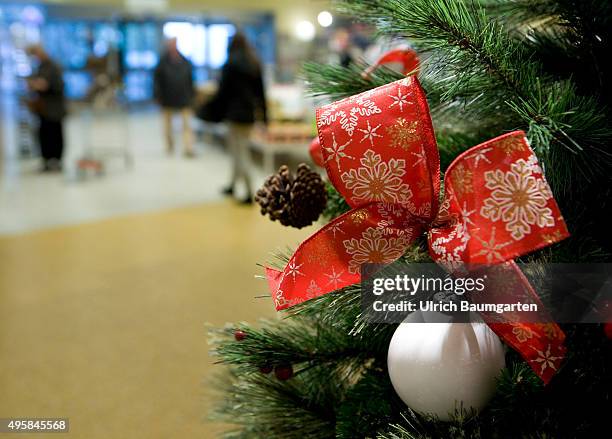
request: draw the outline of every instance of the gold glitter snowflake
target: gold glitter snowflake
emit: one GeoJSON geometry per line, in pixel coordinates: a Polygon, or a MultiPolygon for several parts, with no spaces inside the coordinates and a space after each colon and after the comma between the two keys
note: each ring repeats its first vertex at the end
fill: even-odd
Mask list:
{"type": "Polygon", "coordinates": [[[358,273],[361,265],[366,263],[381,264],[391,263],[397,259],[403,254],[410,243],[410,240],[403,236],[386,238],[382,230],[370,227],[362,233],[361,239],[354,238],[343,241],[347,253],[351,258],[349,265],[349,272],[354,273],[358,273]]]}
{"type": "Polygon", "coordinates": [[[405,118],[398,118],[393,125],[387,128],[386,130],[391,139],[390,147],[400,147],[407,151],[412,143],[418,140],[417,121],[408,122],[405,118]]]}
{"type": "Polygon", "coordinates": [[[468,193],[473,193],[473,172],[469,169],[468,169],[462,164],[458,164],[452,171],[451,179],[452,181],[452,188],[457,195],[462,196],[468,193]]]}

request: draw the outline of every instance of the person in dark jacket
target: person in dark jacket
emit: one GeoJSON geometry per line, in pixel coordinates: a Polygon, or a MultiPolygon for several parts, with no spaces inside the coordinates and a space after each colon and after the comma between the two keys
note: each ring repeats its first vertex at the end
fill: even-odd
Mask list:
{"type": "Polygon", "coordinates": [[[222,191],[227,195],[233,195],[238,181],[242,179],[246,186],[247,196],[241,201],[246,204],[252,204],[252,187],[250,175],[251,162],[249,148],[249,140],[253,125],[259,119],[267,124],[267,111],[261,67],[260,63],[253,49],[248,42],[244,34],[238,32],[234,36],[229,46],[227,62],[222,69],[218,92],[214,99],[217,103],[215,107],[222,112],[222,119],[228,121],[228,148],[232,156],[233,167],[230,185],[222,191]]]}
{"type": "Polygon", "coordinates": [[[172,121],[175,113],[180,113],[182,120],[184,150],[186,157],[194,157],[193,144],[193,136],[191,125],[192,112],[191,108],[194,96],[193,68],[190,62],[178,51],[176,38],[174,38],[167,41],[167,49],[160,59],[154,73],[154,97],[162,108],[166,145],[168,153],[172,153],[174,149],[174,142],[172,130],[172,121]]]}
{"type": "Polygon", "coordinates": [[[61,68],[49,56],[42,46],[34,45],[27,48],[27,53],[38,61],[38,66],[35,73],[28,80],[28,85],[35,95],[34,99],[30,101],[30,108],[39,119],[38,140],[43,161],[42,171],[60,170],[64,147],[63,120],[67,113],[64,94],[64,82],[61,68]]]}

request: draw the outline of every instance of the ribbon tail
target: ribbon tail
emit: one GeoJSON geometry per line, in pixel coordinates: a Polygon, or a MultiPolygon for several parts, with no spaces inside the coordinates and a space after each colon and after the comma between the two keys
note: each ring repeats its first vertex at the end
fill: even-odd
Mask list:
{"type": "Polygon", "coordinates": [[[531,149],[523,132],[515,131],[495,138],[467,150],[454,160],[445,173],[445,196],[441,211],[444,225],[432,228],[429,237],[430,252],[434,260],[452,268],[464,264],[482,266],[479,272],[488,275],[486,293],[472,294],[472,302],[500,305],[519,302],[532,305],[529,312],[502,312],[482,311],[481,315],[489,325],[506,343],[519,352],[544,383],[548,383],[560,366],[565,356],[564,335],[559,326],[551,319],[528,280],[514,262],[514,258],[560,241],[570,235],[534,152],[531,149]],[[531,213],[526,205],[539,206],[531,213]],[[506,218],[511,210],[515,219],[506,218]],[[524,186],[534,190],[523,191],[524,186]]]}
{"type": "MultiPolygon", "coordinates": [[[[566,347],[562,341],[551,341],[547,343],[543,340],[544,331],[541,324],[525,323],[492,323],[488,325],[497,335],[514,349],[519,352],[522,357],[543,382],[546,386],[557,372],[566,355],[566,347]],[[520,333],[531,333],[540,340],[525,343],[518,341],[516,337],[517,330],[520,333]]],[[[551,330],[564,334],[557,324],[551,323],[551,330]]]]}
{"type": "Polygon", "coordinates": [[[384,206],[380,203],[372,203],[347,212],[326,225],[300,245],[282,272],[271,268],[266,268],[266,275],[277,311],[285,309],[311,299],[354,284],[361,280],[360,269],[362,264],[387,264],[393,262],[404,254],[414,237],[418,236],[418,227],[403,229],[390,228],[384,221],[384,206]]]}
{"type": "Polygon", "coordinates": [[[495,304],[515,303],[519,302],[526,305],[535,305],[536,311],[525,311],[505,312],[500,314],[492,312],[482,312],[481,315],[494,332],[509,345],[518,352],[545,384],[549,382],[560,367],[565,357],[566,349],[564,343],[565,335],[560,327],[554,322],[537,295],[529,281],[513,260],[503,264],[485,268],[488,287],[485,294],[472,295],[472,301],[477,302],[495,304]]]}

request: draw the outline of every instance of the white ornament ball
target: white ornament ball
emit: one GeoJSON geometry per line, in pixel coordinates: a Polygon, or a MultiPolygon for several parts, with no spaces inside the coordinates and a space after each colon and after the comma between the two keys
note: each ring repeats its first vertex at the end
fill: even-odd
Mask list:
{"type": "Polygon", "coordinates": [[[388,370],[392,384],[398,395],[411,409],[424,414],[432,414],[445,421],[450,420],[455,411],[476,412],[484,407],[493,395],[496,385],[496,379],[505,365],[505,358],[503,345],[495,333],[484,323],[425,323],[420,312],[414,312],[396,330],[389,345],[388,356],[388,370]]]}

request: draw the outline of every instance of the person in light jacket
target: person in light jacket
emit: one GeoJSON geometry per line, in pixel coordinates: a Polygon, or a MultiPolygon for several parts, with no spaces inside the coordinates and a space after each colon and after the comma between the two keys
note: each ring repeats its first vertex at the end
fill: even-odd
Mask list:
{"type": "Polygon", "coordinates": [[[192,64],[178,51],[176,38],[167,40],[167,49],[160,59],[154,73],[154,97],[162,108],[166,146],[168,154],[174,152],[174,138],[172,130],[172,124],[173,116],[177,113],[181,114],[182,121],[184,152],[186,157],[194,157],[193,142],[193,134],[191,126],[192,106],[194,95],[193,70],[192,64]]]}
{"type": "Polygon", "coordinates": [[[254,50],[248,42],[244,34],[238,32],[234,36],[229,46],[228,53],[228,60],[222,69],[218,92],[214,99],[216,111],[220,111],[219,119],[224,120],[228,123],[228,148],[232,157],[233,164],[230,184],[222,191],[227,195],[234,195],[237,183],[242,179],[246,187],[247,195],[241,202],[247,204],[251,204],[253,191],[250,173],[251,163],[249,148],[250,135],[254,124],[258,119],[267,124],[267,112],[261,65],[254,50]]]}

